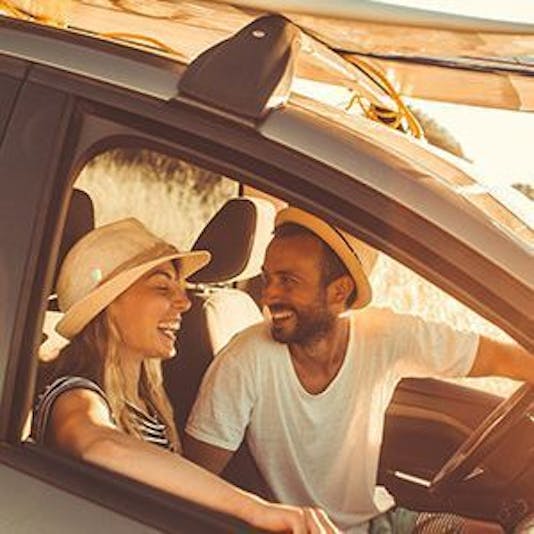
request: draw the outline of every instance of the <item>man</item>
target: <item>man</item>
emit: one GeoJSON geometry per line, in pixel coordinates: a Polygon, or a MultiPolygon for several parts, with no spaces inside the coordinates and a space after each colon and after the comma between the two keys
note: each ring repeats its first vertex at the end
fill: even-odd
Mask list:
{"type": "MultiPolygon", "coordinates": [[[[362,243],[312,215],[295,208],[288,208],[278,213],[274,238],[268,247],[263,267],[264,281],[263,300],[271,315],[270,324],[255,325],[236,337],[217,357],[207,373],[187,426],[186,456],[219,474],[245,437],[258,466],[277,498],[283,502],[312,504],[323,507],[341,530],[352,533],[367,531],[369,521],[392,507],[393,499],[384,488],[375,488],[385,413],[399,379],[408,376],[478,376],[496,373],[534,382],[534,369],[528,353],[517,346],[505,345],[471,333],[459,333],[445,325],[428,323],[418,318],[396,314],[388,310],[363,308],[370,302],[371,290],[367,277],[376,255],[362,243]]],[[[406,520],[413,526],[416,513],[406,520]]]]}

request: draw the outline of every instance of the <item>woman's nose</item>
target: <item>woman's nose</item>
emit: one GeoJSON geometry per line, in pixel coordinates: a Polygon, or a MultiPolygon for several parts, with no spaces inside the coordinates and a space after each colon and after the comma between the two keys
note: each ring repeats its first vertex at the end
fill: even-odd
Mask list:
{"type": "Polygon", "coordinates": [[[181,312],[187,312],[191,307],[191,302],[187,295],[185,288],[179,287],[174,291],[173,305],[181,312]]]}

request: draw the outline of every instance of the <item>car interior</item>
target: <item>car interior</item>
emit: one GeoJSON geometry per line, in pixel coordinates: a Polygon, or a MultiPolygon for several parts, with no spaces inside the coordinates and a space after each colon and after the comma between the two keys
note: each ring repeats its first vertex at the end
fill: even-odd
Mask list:
{"type": "MultiPolygon", "coordinates": [[[[260,272],[264,253],[273,231],[276,211],[283,201],[253,190],[239,186],[239,195],[229,194],[217,209],[212,209],[213,215],[201,224],[191,249],[208,249],[212,254],[212,261],[188,280],[188,292],[192,305],[190,311],[184,316],[177,344],[178,357],[164,364],[165,386],[174,409],[177,428],[181,435],[204,373],[216,354],[236,333],[262,320],[260,272]]],[[[510,489],[510,495],[514,495],[514,489],[527,483],[524,466],[520,461],[505,474],[500,470],[489,470],[490,475],[478,476],[451,492],[439,493],[429,491],[429,483],[440,469],[485,417],[501,403],[502,397],[458,384],[432,379],[405,379],[398,386],[387,413],[378,477],[378,483],[384,485],[402,506],[412,509],[434,511],[451,511],[486,520],[502,522],[502,492],[495,491],[495,485],[510,489]]],[[[58,265],[74,242],[98,224],[98,211],[93,198],[76,183],[72,193],[58,260],[58,265]]],[[[222,476],[242,487],[269,498],[269,488],[259,472],[245,443],[226,468],[222,476]]],[[[43,343],[39,354],[42,360],[53,358],[64,342],[53,333],[53,326],[60,315],[52,293],[44,322],[43,343]]],[[[506,521],[511,524],[528,509],[529,503],[508,508],[506,521]]],[[[531,440],[525,427],[514,430],[514,440],[531,440]]],[[[506,448],[493,456],[495,465],[514,453],[506,448]]]]}

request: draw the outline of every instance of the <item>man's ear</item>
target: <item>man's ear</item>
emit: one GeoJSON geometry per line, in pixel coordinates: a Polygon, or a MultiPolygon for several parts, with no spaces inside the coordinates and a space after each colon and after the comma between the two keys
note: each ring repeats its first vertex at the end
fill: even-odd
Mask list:
{"type": "Polygon", "coordinates": [[[348,298],[354,289],[355,285],[354,281],[351,277],[347,275],[343,275],[331,282],[328,287],[328,291],[331,303],[337,305],[342,305],[344,311],[346,308],[346,303],[348,298]]]}

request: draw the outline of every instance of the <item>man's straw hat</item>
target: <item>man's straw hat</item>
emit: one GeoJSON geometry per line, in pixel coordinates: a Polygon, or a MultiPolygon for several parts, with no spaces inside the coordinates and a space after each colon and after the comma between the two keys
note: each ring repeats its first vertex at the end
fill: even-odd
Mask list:
{"type": "Polygon", "coordinates": [[[371,301],[372,291],[368,278],[377,259],[377,251],[349,234],[327,223],[321,219],[303,210],[291,206],[280,211],[275,218],[275,228],[288,223],[292,223],[305,227],[327,244],[340,259],[346,267],[356,284],[357,296],[350,308],[354,309],[363,308],[371,301]]]}
{"type": "Polygon", "coordinates": [[[148,231],[141,222],[133,218],[128,218],[102,226],[88,233],[75,244],[66,256],[60,270],[56,289],[59,308],[65,314],[56,327],[57,333],[71,340],[76,335],[117,297],[151,269],[167,261],[178,260],[180,275],[186,278],[209,262],[211,257],[208,251],[180,252],[172,245],[160,239],[148,231]]]}

